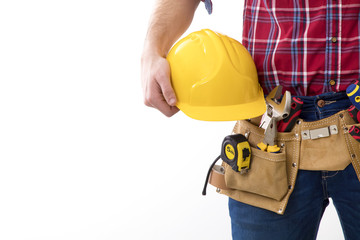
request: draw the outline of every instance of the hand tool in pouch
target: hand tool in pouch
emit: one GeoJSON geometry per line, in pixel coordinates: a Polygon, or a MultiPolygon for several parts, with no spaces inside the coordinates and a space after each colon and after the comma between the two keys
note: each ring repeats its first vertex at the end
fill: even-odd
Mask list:
{"type": "Polygon", "coordinates": [[[272,153],[276,153],[280,152],[280,148],[275,144],[275,138],[277,134],[277,122],[289,116],[290,111],[291,107],[291,95],[289,91],[286,91],[280,103],[279,101],[282,91],[282,86],[279,85],[272,90],[266,98],[267,109],[266,113],[270,120],[267,127],[265,131],[265,135],[263,141],[257,145],[258,149],[272,153]]]}
{"type": "Polygon", "coordinates": [[[360,128],[356,126],[352,126],[349,130],[349,132],[352,137],[359,142],[360,142],[360,128]]]}
{"type": "Polygon", "coordinates": [[[241,134],[230,135],[225,137],[222,144],[220,157],[219,155],[211,165],[208,171],[205,183],[202,194],[206,196],[206,189],[210,176],[211,172],[214,167],[216,163],[220,158],[226,163],[235,171],[241,174],[247,173],[250,167],[251,153],[251,148],[245,136],[241,134]]]}
{"type": "Polygon", "coordinates": [[[354,123],[360,123],[360,113],[359,109],[358,109],[353,105],[352,104],[350,108],[348,108],[349,116],[350,114],[351,118],[356,122],[354,123]]]}
{"type": "MultiPolygon", "coordinates": [[[[348,86],[346,90],[346,92],[349,98],[353,105],[348,109],[349,114],[355,122],[355,123],[359,123],[360,121],[360,98],[359,83],[357,80],[355,83],[348,86]]],[[[349,130],[349,134],[356,140],[360,142],[360,128],[355,126],[352,126],[349,130]]]]}
{"type": "Polygon", "coordinates": [[[291,103],[291,107],[290,112],[288,117],[278,122],[278,132],[289,132],[291,131],[300,115],[303,104],[303,102],[300,98],[296,97],[292,97],[291,103]]]}
{"type": "Polygon", "coordinates": [[[360,93],[359,88],[360,88],[358,84],[354,83],[354,84],[349,85],[346,90],[347,95],[354,106],[359,110],[360,110],[360,93]]]}
{"type": "Polygon", "coordinates": [[[245,136],[241,134],[237,134],[235,135],[230,135],[226,137],[225,138],[222,144],[221,155],[221,159],[231,166],[234,171],[238,172],[243,173],[247,172],[250,167],[251,149],[249,144],[245,136]]]}

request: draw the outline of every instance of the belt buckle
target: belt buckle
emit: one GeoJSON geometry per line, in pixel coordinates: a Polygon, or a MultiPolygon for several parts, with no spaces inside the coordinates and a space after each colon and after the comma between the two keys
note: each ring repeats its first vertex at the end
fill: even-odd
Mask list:
{"type": "Polygon", "coordinates": [[[336,125],[331,125],[331,126],[320,128],[308,130],[305,130],[301,132],[302,138],[303,140],[307,140],[312,139],[312,140],[322,138],[329,137],[329,136],[338,134],[338,129],[336,125]]]}

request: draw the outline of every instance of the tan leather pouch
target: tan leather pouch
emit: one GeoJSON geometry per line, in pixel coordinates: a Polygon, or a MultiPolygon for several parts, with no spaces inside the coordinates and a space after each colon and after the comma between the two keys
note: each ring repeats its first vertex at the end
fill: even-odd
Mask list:
{"type": "Polygon", "coordinates": [[[300,153],[300,169],[307,170],[319,170],[336,171],[345,169],[350,163],[350,157],[347,153],[348,149],[347,131],[346,124],[349,124],[352,120],[346,111],[344,111],[324,119],[313,122],[301,122],[301,140],[302,138],[300,153]],[[322,132],[327,133],[324,137],[322,132]],[[336,132],[332,133],[327,136],[332,131],[336,132]]]}
{"type": "Polygon", "coordinates": [[[252,154],[250,170],[248,173],[241,174],[238,172],[233,171],[229,165],[225,164],[225,181],[228,188],[244,191],[261,195],[272,199],[281,200],[287,192],[288,188],[286,164],[286,156],[284,152],[280,153],[270,153],[262,151],[252,147],[251,150],[252,154]]]}
{"type": "Polygon", "coordinates": [[[283,214],[294,185],[298,168],[300,141],[296,136],[297,130],[290,133],[279,133],[277,138],[278,144],[281,148],[281,153],[269,153],[257,149],[256,145],[264,139],[264,129],[260,128],[249,121],[238,121],[234,128],[233,133],[239,133],[248,136],[248,141],[251,147],[252,153],[252,157],[249,172],[242,175],[234,171],[225,163],[222,164],[225,169],[225,181],[228,189],[221,189],[220,193],[224,194],[238,201],[273,211],[279,214],[283,214]]]}

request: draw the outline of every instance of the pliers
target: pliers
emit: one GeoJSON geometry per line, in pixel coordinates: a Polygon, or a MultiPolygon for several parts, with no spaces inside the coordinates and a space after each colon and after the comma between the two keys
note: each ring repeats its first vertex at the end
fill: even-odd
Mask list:
{"type": "Polygon", "coordinates": [[[279,85],[273,89],[265,99],[266,100],[267,110],[265,114],[267,115],[268,119],[270,119],[265,131],[265,135],[263,141],[257,145],[258,149],[272,153],[276,153],[280,152],[280,148],[275,144],[275,138],[277,134],[277,122],[289,116],[291,108],[291,95],[289,91],[285,91],[285,93],[280,103],[279,104],[279,100],[281,96],[282,90],[282,86],[279,85]]]}

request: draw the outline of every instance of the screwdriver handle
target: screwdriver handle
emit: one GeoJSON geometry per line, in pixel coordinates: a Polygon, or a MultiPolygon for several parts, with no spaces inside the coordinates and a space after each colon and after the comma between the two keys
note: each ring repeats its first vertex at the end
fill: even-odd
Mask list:
{"type": "Polygon", "coordinates": [[[351,102],[356,108],[360,110],[360,88],[359,84],[354,84],[356,83],[349,85],[346,90],[347,95],[349,98],[351,102]]]}
{"type": "Polygon", "coordinates": [[[360,142],[360,128],[356,126],[352,126],[349,130],[349,132],[352,137],[359,142],[360,142]]]}
{"type": "Polygon", "coordinates": [[[278,132],[289,132],[291,131],[300,115],[303,104],[303,102],[300,98],[296,97],[292,97],[291,108],[290,112],[288,117],[278,122],[278,132]]]}
{"type": "Polygon", "coordinates": [[[351,117],[355,122],[356,123],[360,123],[360,111],[353,105],[349,108],[348,109],[349,114],[351,117]]]}

